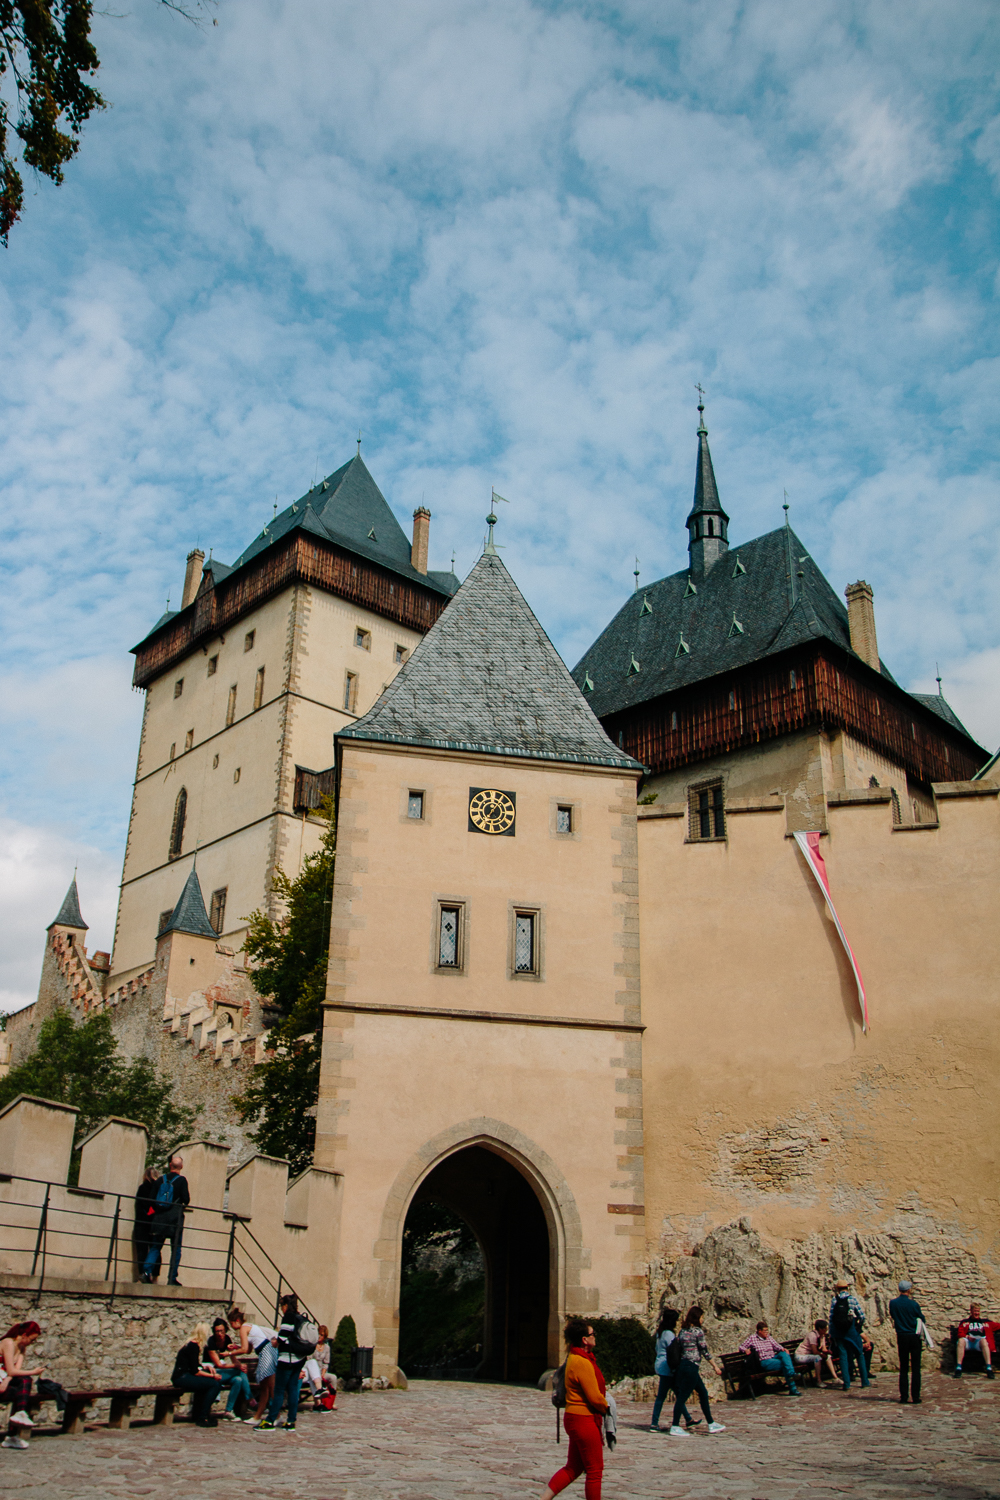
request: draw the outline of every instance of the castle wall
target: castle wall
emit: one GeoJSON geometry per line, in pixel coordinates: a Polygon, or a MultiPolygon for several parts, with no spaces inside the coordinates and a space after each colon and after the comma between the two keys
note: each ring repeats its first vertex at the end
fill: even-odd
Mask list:
{"type": "Polygon", "coordinates": [[[1000,1134],[995,1115],[997,930],[995,908],[1000,862],[1000,809],[995,785],[966,783],[936,788],[940,826],[893,826],[887,801],[831,803],[823,849],[835,902],[867,984],[871,1033],[862,1035],[853,978],[817,887],[779,812],[730,813],[726,843],[685,844],[685,819],[639,809],[649,1252],[654,1306],[662,1295],[704,1297],[717,1323],[780,1314],[778,1337],[790,1337],[828,1309],[830,1282],[846,1270],[881,1323],[899,1275],[912,1275],[932,1329],[942,1331],[974,1294],[993,1306],[1000,1297],[996,1160],[1000,1134]]]}

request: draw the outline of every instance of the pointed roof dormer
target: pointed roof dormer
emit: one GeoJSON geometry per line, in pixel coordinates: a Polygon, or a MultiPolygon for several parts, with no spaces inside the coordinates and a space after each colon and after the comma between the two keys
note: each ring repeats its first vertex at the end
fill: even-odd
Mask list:
{"type": "Polygon", "coordinates": [[[83,919],[81,913],[76,879],[74,875],[63,901],[58,914],[47,930],[57,926],[63,926],[81,931],[88,931],[88,925],[83,919]]]}
{"type": "Polygon", "coordinates": [[[693,504],[686,521],[689,534],[690,570],[693,576],[703,577],[728,549],[728,516],[721,506],[703,417],[704,403],[701,393],[699,400],[698,454],[693,504]]]}
{"type": "Polygon", "coordinates": [[[337,740],[371,741],[432,747],[440,749],[601,765],[638,772],[640,765],[613,744],[495,550],[488,546],[452,601],[368,714],[337,735],[337,740]]]}
{"type": "Polygon", "coordinates": [[[216,940],[218,935],[209,922],[198,877],[195,869],[191,870],[180,896],[168,922],[158,935],[160,939],[169,933],[176,932],[206,937],[216,940]]]}

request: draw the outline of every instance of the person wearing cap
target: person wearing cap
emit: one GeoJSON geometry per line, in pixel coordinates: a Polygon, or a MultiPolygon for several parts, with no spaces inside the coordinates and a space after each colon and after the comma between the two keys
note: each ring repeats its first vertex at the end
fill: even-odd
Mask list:
{"type": "Polygon", "coordinates": [[[919,1324],[923,1317],[921,1308],[912,1295],[912,1283],[904,1278],[898,1284],[899,1295],[890,1301],[888,1311],[896,1333],[899,1362],[899,1398],[901,1404],[921,1402],[921,1368],[922,1338],[919,1331],[919,1324]]]}
{"type": "Polygon", "coordinates": [[[851,1389],[850,1360],[852,1355],[856,1358],[863,1388],[869,1388],[869,1381],[860,1332],[865,1320],[864,1308],[850,1290],[850,1282],[839,1279],[834,1285],[834,1296],[831,1303],[829,1321],[831,1334],[836,1342],[839,1353],[844,1391],[851,1389]]]}

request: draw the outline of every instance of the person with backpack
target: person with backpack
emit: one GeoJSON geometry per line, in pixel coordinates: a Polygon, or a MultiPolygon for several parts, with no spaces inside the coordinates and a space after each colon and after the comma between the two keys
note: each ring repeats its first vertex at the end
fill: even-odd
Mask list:
{"type": "MultiPolygon", "coordinates": [[[[681,1355],[681,1345],[677,1342],[675,1330],[680,1314],[677,1309],[664,1308],[660,1314],[655,1336],[656,1340],[654,1371],[660,1378],[651,1419],[650,1432],[658,1432],[662,1430],[659,1425],[660,1415],[668,1392],[673,1388],[681,1355]]],[[[692,1419],[686,1405],[681,1412],[687,1427],[699,1424],[701,1419],[692,1419]]]]}
{"type": "Polygon", "coordinates": [[[865,1312],[859,1301],[850,1290],[850,1283],[846,1280],[838,1280],[834,1286],[834,1296],[831,1304],[829,1322],[831,1335],[839,1352],[843,1387],[845,1391],[849,1390],[851,1382],[850,1363],[852,1356],[856,1359],[863,1389],[870,1386],[860,1333],[865,1321],[865,1312]]]}
{"type": "Polygon", "coordinates": [[[566,1323],[564,1337],[568,1353],[564,1366],[557,1373],[552,1399],[556,1407],[565,1406],[563,1425],[569,1440],[569,1449],[565,1465],[554,1474],[542,1496],[542,1500],[551,1500],[582,1474],[585,1475],[585,1500],[601,1500],[603,1466],[604,1418],[609,1409],[605,1380],[594,1355],[596,1340],[592,1326],[583,1319],[573,1318],[566,1323]]]}
{"type": "Polygon", "coordinates": [[[153,1220],[148,1230],[149,1245],[140,1280],[145,1283],[152,1282],[154,1270],[159,1271],[162,1245],[167,1238],[171,1241],[171,1252],[168,1273],[168,1285],[180,1285],[177,1276],[181,1254],[184,1210],[191,1202],[187,1179],[181,1175],[184,1160],[177,1154],[170,1158],[166,1171],[156,1185],[153,1220]]]}
{"type": "Polygon", "coordinates": [[[689,1436],[678,1420],[685,1409],[688,1397],[696,1390],[709,1433],[725,1432],[725,1425],[713,1420],[708,1393],[698,1367],[702,1357],[708,1360],[721,1378],[723,1372],[711,1359],[704,1331],[701,1326],[704,1310],[699,1306],[692,1306],[686,1315],[683,1327],[677,1337],[680,1353],[674,1384],[675,1398],[670,1431],[671,1436],[689,1436]]]}
{"type": "Polygon", "coordinates": [[[254,1429],[258,1432],[273,1430],[287,1394],[288,1413],[284,1428],[286,1432],[295,1432],[301,1385],[301,1375],[306,1359],[313,1355],[318,1339],[318,1328],[299,1311],[297,1297],[291,1293],[280,1298],[281,1317],[277,1342],[278,1360],[272,1397],[266,1415],[254,1429]]]}

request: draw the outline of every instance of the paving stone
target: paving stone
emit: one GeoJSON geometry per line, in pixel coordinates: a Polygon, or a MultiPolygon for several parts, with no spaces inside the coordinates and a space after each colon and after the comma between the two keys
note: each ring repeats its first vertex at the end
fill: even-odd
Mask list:
{"type": "MultiPolygon", "coordinates": [[[[107,1500],[108,1495],[155,1500],[244,1500],[248,1493],[276,1500],[534,1500],[567,1454],[554,1440],[554,1415],[548,1396],[527,1388],[416,1381],[409,1390],[340,1395],[334,1414],[301,1413],[296,1434],[258,1434],[234,1423],[203,1431],[183,1422],[169,1429],[141,1426],[126,1432],[90,1431],[81,1439],[35,1433],[27,1451],[0,1450],[0,1492],[25,1500],[107,1500]]],[[[619,1445],[606,1459],[604,1500],[804,1500],[817,1496],[863,1496],[865,1500],[1000,1500],[1000,1453],[996,1439],[1000,1385],[970,1378],[957,1382],[933,1372],[926,1376],[924,1404],[900,1407],[891,1375],[867,1392],[808,1391],[797,1402],[777,1393],[752,1402],[718,1403],[714,1413],[728,1431],[679,1439],[648,1432],[650,1404],[621,1406],[619,1445]]],[[[581,1482],[566,1492],[570,1500],[583,1500],[581,1482]]]]}

